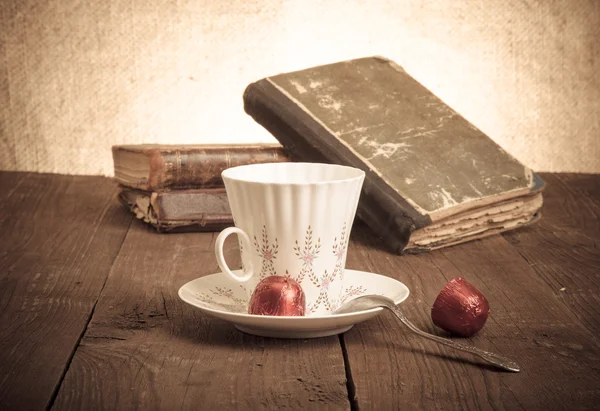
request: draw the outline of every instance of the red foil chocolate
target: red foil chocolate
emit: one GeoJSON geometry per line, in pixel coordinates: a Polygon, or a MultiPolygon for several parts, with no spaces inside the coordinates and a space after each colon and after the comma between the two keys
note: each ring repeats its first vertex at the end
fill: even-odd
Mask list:
{"type": "Polygon", "coordinates": [[[303,316],[305,313],[305,295],[299,283],[291,278],[282,276],[270,276],[260,281],[251,296],[248,313],[256,315],[289,316],[303,316]]]}
{"type": "Polygon", "coordinates": [[[455,278],[446,284],[436,299],[432,307],[431,314],[432,319],[435,325],[446,331],[460,336],[467,337],[476,333],[484,326],[489,314],[489,303],[482,293],[474,286],[462,278],[455,278]]]}

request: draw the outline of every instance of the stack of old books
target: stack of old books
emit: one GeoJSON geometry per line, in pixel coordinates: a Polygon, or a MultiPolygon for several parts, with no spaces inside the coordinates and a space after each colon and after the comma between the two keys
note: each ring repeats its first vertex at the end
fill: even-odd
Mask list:
{"type": "Polygon", "coordinates": [[[146,145],[125,145],[113,146],[114,174],[120,187],[119,200],[140,219],[154,227],[160,232],[201,231],[217,231],[234,224],[232,218],[221,174],[224,169],[239,165],[270,162],[288,161],[285,151],[279,144],[233,145],[185,145],[181,146],[145,144],[146,145]]]}
{"type": "Polygon", "coordinates": [[[286,161],[286,155],[297,161],[324,162],[353,166],[364,170],[366,175],[357,214],[390,249],[398,253],[418,253],[463,243],[532,224],[540,218],[545,184],[541,178],[441,100],[391,60],[375,56],[335,63],[263,78],[249,85],[243,94],[244,110],[276,138],[282,146],[193,146],[187,147],[145,146],[119,146],[114,148],[115,176],[122,186],[121,199],[137,215],[161,231],[187,229],[216,230],[232,223],[220,172],[230,166],[267,161],[286,161]]]}

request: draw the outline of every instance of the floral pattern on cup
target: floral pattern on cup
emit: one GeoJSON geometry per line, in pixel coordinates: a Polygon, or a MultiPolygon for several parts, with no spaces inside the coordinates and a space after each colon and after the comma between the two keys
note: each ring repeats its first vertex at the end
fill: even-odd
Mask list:
{"type": "Polygon", "coordinates": [[[318,309],[322,304],[326,306],[328,310],[334,311],[338,308],[350,298],[356,296],[367,294],[367,290],[362,286],[350,286],[343,291],[339,299],[334,298],[330,299],[327,292],[321,292],[315,302],[307,307],[307,311],[312,313],[318,309]]]}
{"type": "Polygon", "coordinates": [[[303,261],[301,270],[297,275],[293,276],[294,280],[301,284],[304,279],[307,275],[311,282],[316,285],[319,280],[313,269],[314,260],[317,259],[320,251],[321,243],[319,237],[313,244],[312,229],[310,225],[306,231],[304,242],[304,246],[300,246],[299,242],[296,240],[294,248],[293,248],[296,255],[299,259],[303,261]]]}
{"type": "Polygon", "coordinates": [[[263,226],[260,244],[255,234],[254,236],[254,245],[257,253],[261,256],[262,260],[260,275],[260,279],[270,276],[277,275],[274,266],[273,262],[277,257],[279,245],[276,237],[272,245],[269,241],[266,227],[264,224],[263,226]]]}
{"type": "MultiPolygon", "coordinates": [[[[331,284],[337,280],[343,280],[345,254],[348,244],[347,223],[344,223],[339,236],[334,237],[332,251],[336,259],[335,265],[332,270],[325,269],[322,275],[318,275],[314,269],[314,264],[321,251],[321,237],[314,239],[312,228],[310,224],[306,230],[303,243],[296,240],[293,249],[295,254],[302,262],[300,272],[290,274],[288,270],[284,273],[302,285],[306,278],[316,287],[320,289],[317,298],[307,305],[307,313],[313,313],[322,306],[331,311],[338,307],[342,297],[330,296],[329,290],[331,284]]],[[[272,243],[269,242],[266,225],[263,225],[260,243],[254,234],[254,243],[256,251],[261,257],[261,264],[260,279],[276,274],[273,262],[279,250],[277,239],[272,243]]]]}
{"type": "Polygon", "coordinates": [[[344,262],[345,250],[347,250],[348,242],[348,237],[346,237],[346,228],[348,224],[344,223],[341,234],[338,241],[338,237],[334,238],[334,243],[332,252],[336,257],[336,263],[334,271],[334,278],[339,275],[340,280],[343,280],[344,272],[344,262]]]}

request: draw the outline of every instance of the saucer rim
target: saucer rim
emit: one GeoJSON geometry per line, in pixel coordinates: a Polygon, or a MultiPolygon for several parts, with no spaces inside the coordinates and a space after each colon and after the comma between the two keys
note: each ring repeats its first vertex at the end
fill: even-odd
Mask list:
{"type": "MultiPolygon", "coordinates": [[[[181,286],[178,291],[178,295],[181,300],[203,311],[231,316],[242,319],[261,319],[261,321],[278,320],[285,320],[297,322],[302,322],[327,319],[336,318],[346,318],[359,315],[381,312],[384,308],[380,307],[340,314],[331,314],[311,316],[282,316],[260,315],[245,313],[238,313],[230,311],[219,310],[205,307],[201,307],[185,299],[182,295],[182,290],[190,284],[200,279],[220,275],[226,275],[222,272],[217,272],[190,280],[181,286]]],[[[376,276],[397,282],[399,286],[405,289],[405,293],[401,296],[393,299],[395,304],[397,305],[405,301],[410,295],[410,289],[402,282],[392,277],[376,273],[366,271],[350,269],[345,269],[345,272],[351,272],[355,274],[366,274],[370,276],[376,276]]],[[[235,272],[241,270],[232,270],[235,272]]]]}

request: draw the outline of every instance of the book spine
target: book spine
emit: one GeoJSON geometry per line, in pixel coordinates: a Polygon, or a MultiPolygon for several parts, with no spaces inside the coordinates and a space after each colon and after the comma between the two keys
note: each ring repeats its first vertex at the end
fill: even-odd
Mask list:
{"type": "Polygon", "coordinates": [[[259,163],[288,161],[285,151],[282,147],[237,147],[229,149],[178,149],[166,150],[154,149],[149,151],[150,170],[147,184],[136,188],[152,191],[168,189],[208,188],[215,187],[223,187],[224,183],[221,176],[222,171],[230,167],[259,163]]]}
{"type": "Polygon", "coordinates": [[[187,222],[169,223],[158,223],[153,225],[157,232],[162,233],[174,233],[197,232],[218,232],[228,227],[234,226],[231,218],[226,216],[215,216],[207,215],[206,218],[187,222]]]}
{"type": "Polygon", "coordinates": [[[320,123],[282,93],[267,80],[263,79],[248,86],[244,93],[244,111],[271,133],[285,147],[292,158],[304,161],[324,162],[351,166],[362,169],[366,174],[361,198],[357,212],[358,216],[377,233],[393,252],[401,254],[408,242],[411,234],[414,230],[431,224],[430,216],[422,215],[403,199],[398,197],[376,173],[359,160],[320,123]]]}
{"type": "Polygon", "coordinates": [[[141,190],[122,188],[118,196],[120,202],[133,212],[137,218],[151,225],[159,232],[213,231],[218,231],[233,225],[233,218],[229,207],[225,189],[218,188],[164,192],[149,192],[141,190]]]}
{"type": "Polygon", "coordinates": [[[225,188],[210,188],[208,189],[180,190],[164,192],[152,192],[150,195],[150,204],[154,214],[159,222],[163,222],[184,221],[206,219],[206,215],[217,216],[228,216],[231,220],[231,213],[225,188]]]}

